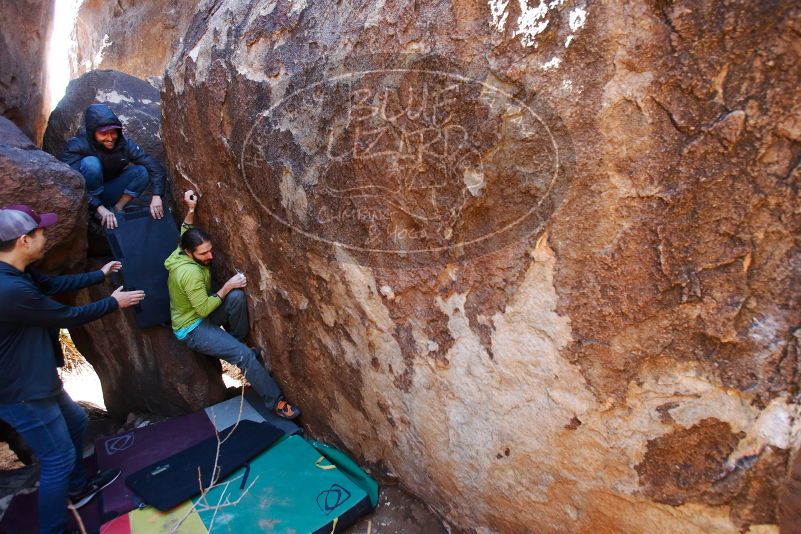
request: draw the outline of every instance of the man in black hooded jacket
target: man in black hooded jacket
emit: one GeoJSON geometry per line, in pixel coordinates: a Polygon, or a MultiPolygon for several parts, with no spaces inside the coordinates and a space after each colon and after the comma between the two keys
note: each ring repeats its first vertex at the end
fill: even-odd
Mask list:
{"type": "Polygon", "coordinates": [[[105,228],[112,229],[118,225],[113,211],[121,211],[126,204],[143,193],[149,182],[152,182],[152,199],[150,205],[151,216],[158,219],[163,217],[162,197],[165,189],[165,172],[161,165],[148,155],[134,142],[125,138],[122,132],[122,123],[110,108],[103,104],[92,104],[85,110],[85,134],[71,138],[59,159],[84,175],[89,196],[89,207],[105,228]]]}

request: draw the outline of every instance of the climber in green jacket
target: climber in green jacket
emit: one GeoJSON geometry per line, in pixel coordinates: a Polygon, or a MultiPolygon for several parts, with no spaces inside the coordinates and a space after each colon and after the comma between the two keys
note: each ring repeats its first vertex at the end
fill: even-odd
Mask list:
{"type": "Polygon", "coordinates": [[[213,247],[209,236],[202,230],[192,226],[198,197],[190,190],[183,195],[188,211],[182,226],[179,247],[163,262],[169,272],[168,279],[172,326],[176,337],[194,351],[222,359],[240,368],[245,376],[270,409],[283,418],[294,419],[300,415],[300,409],[285,401],[278,386],[268,373],[260,361],[259,354],[242,342],[249,332],[246,296],[243,290],[247,283],[246,275],[238,273],[232,277],[216,292],[211,292],[211,273],[209,267],[213,260],[213,247]]]}

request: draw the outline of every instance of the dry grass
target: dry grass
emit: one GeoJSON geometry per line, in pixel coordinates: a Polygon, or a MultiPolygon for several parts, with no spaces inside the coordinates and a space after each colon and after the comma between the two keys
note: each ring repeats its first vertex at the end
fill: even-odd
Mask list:
{"type": "Polygon", "coordinates": [[[68,374],[81,373],[89,364],[75,346],[67,329],[61,329],[59,335],[61,346],[64,356],[65,363],[60,372],[68,374]]]}
{"type": "Polygon", "coordinates": [[[244,375],[240,369],[236,366],[229,363],[221,359],[222,369],[223,367],[223,373],[238,381],[242,383],[246,383],[244,375]]]}

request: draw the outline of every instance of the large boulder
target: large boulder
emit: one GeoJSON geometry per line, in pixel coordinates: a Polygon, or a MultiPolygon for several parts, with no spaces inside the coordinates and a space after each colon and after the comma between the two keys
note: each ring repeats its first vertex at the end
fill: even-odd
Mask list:
{"type": "MultiPolygon", "coordinates": [[[[177,341],[169,327],[138,328],[131,313],[120,313],[107,316],[100,320],[70,330],[75,345],[97,371],[103,388],[105,405],[112,416],[123,419],[129,412],[147,412],[162,415],[175,415],[189,412],[222,400],[226,392],[221,378],[219,364],[205,357],[194,353],[177,341]]],[[[155,159],[164,164],[164,152],[160,130],[161,119],[159,91],[148,82],[120,72],[104,70],[90,72],[71,82],[64,97],[50,116],[43,143],[45,150],[56,155],[61,153],[68,139],[84,130],[84,111],[88,105],[98,102],[107,104],[119,117],[124,127],[124,134],[155,159]]],[[[98,225],[93,224],[90,236],[90,268],[97,268],[110,259],[110,253],[98,225]]],[[[77,298],[79,303],[91,302],[107,295],[115,289],[110,282],[80,291],[77,298]]],[[[149,188],[147,193],[129,204],[130,208],[140,208],[149,204],[149,188]]]]}
{"type": "Polygon", "coordinates": [[[797,454],[792,465],[788,478],[781,490],[779,494],[780,501],[779,512],[780,534],[801,534],[801,455],[797,454]]]}
{"type": "Polygon", "coordinates": [[[13,122],[31,139],[39,144],[46,122],[46,73],[44,68],[49,30],[55,2],[34,0],[4,0],[2,6],[3,23],[0,27],[0,105],[0,114],[13,122]]]}
{"type": "Polygon", "coordinates": [[[48,240],[46,258],[39,267],[49,271],[74,271],[82,268],[86,258],[86,242],[87,208],[84,181],[80,174],[55,158],[39,149],[19,128],[6,118],[0,116],[0,207],[12,204],[27,204],[39,212],[56,212],[59,218],[58,224],[47,230],[48,240]]]}
{"type": "Polygon", "coordinates": [[[78,9],[73,34],[74,42],[71,51],[71,66],[73,78],[93,69],[115,69],[140,78],[163,75],[166,64],[180,42],[200,0],[167,0],[163,1],[119,0],[115,2],[100,0],[84,0],[78,9]]]}
{"type": "Polygon", "coordinates": [[[798,326],[801,322],[801,215],[798,210],[801,148],[800,50],[801,7],[794,2],[713,2],[624,0],[539,2],[291,2],[219,0],[197,16],[164,77],[163,135],[178,187],[199,189],[198,223],[210,230],[223,271],[248,273],[255,339],[268,349],[283,390],[303,407],[311,431],[336,434],[357,457],[385,466],[459,529],[482,532],[737,532],[777,521],[777,493],[798,442],[798,326]]]}

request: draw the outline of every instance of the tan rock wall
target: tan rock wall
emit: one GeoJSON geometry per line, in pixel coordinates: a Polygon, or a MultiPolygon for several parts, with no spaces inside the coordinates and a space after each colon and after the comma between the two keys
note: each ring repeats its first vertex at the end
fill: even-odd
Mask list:
{"type": "Polygon", "coordinates": [[[737,532],[752,525],[776,532],[777,494],[799,442],[797,400],[799,303],[798,130],[801,11],[793,2],[662,2],[610,0],[602,2],[379,2],[356,5],[268,1],[215,3],[196,18],[164,79],[164,139],[177,186],[200,191],[199,220],[213,235],[224,275],[238,268],[248,273],[255,336],[269,351],[285,391],[302,405],[312,431],[336,434],[359,458],[386,466],[460,530],[482,532],[737,532]],[[403,52],[418,56],[399,73],[376,77],[395,92],[370,92],[371,124],[364,117],[365,64],[383,67],[403,52]],[[484,249],[465,244],[514,218],[528,205],[536,205],[522,232],[506,234],[484,249]],[[387,142],[366,127],[382,121],[397,128],[392,152],[369,152],[387,142]],[[458,80],[458,99],[442,99],[444,79],[458,80]],[[348,70],[360,72],[349,90],[341,81],[348,70]],[[340,76],[318,77],[320,65],[330,65],[340,76]],[[465,78],[454,78],[447,62],[458,64],[465,78]],[[540,118],[529,130],[521,126],[530,115],[540,118]],[[463,159],[452,162],[444,141],[463,159]],[[428,253],[398,253],[426,245],[428,253]],[[343,160],[342,141],[354,149],[343,160]],[[450,75],[420,73],[427,67],[450,75]]]}
{"type": "Polygon", "coordinates": [[[168,60],[180,42],[200,0],[172,0],[153,2],[126,0],[111,2],[100,0],[84,0],[78,11],[73,32],[74,43],[70,55],[72,78],[76,78],[87,72],[98,69],[113,69],[144,79],[153,76],[162,76],[168,60]]]}
{"type": "Polygon", "coordinates": [[[0,26],[0,114],[13,122],[29,137],[39,145],[47,122],[46,66],[47,42],[53,10],[53,2],[36,0],[4,0],[2,4],[2,18],[3,22],[0,26]]]}

